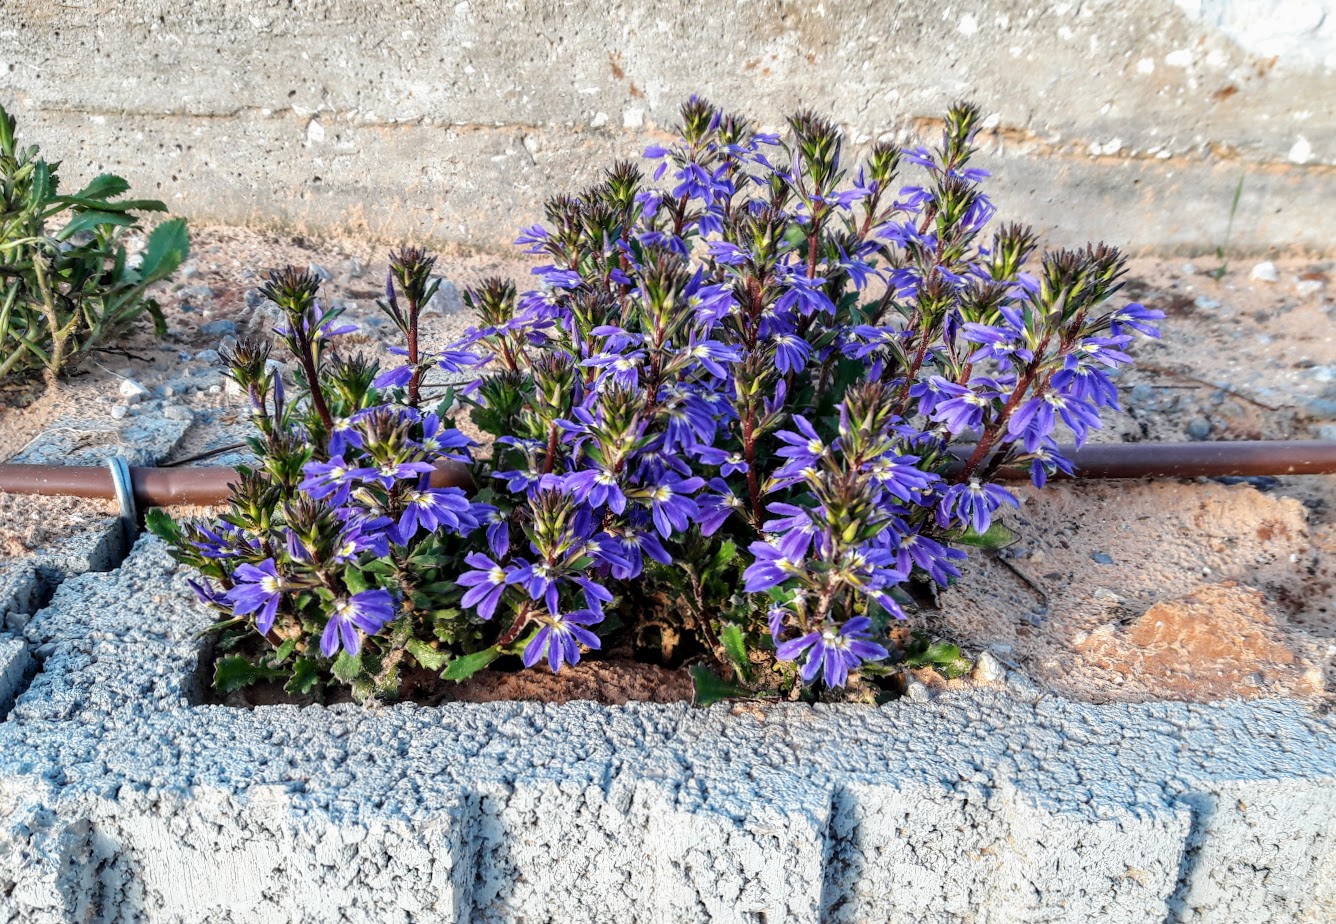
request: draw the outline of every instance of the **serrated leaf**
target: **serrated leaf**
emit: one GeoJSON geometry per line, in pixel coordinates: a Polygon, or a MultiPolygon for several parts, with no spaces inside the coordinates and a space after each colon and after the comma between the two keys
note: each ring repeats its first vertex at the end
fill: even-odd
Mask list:
{"type": "Polygon", "coordinates": [[[214,686],[219,692],[228,693],[267,680],[282,676],[282,672],[252,663],[243,656],[227,656],[218,660],[215,665],[214,686]]]}
{"type": "Polygon", "coordinates": [[[157,226],[149,236],[140,266],[141,279],[145,282],[155,281],[170,275],[189,255],[189,238],[185,220],[180,218],[167,221],[157,226]]]}
{"type": "Polygon", "coordinates": [[[346,651],[340,653],[335,660],[332,668],[332,672],[335,678],[345,683],[351,682],[358,677],[362,670],[361,657],[349,655],[346,651]]]}
{"type": "Polygon", "coordinates": [[[502,652],[498,647],[494,646],[475,653],[456,658],[449,662],[442,674],[443,679],[459,682],[469,678],[492,663],[502,652]]]}
{"type": "Polygon", "coordinates": [[[733,698],[750,697],[750,692],[739,686],[724,680],[703,664],[695,664],[688,669],[693,682],[693,706],[705,707],[721,701],[733,698]]]}
{"type": "Polygon", "coordinates": [[[750,678],[750,661],[747,655],[745,637],[742,628],[734,623],[725,624],[719,634],[720,641],[741,682],[747,682],[750,678]]]}
{"type": "Polygon", "coordinates": [[[315,687],[319,679],[318,669],[315,660],[308,658],[299,658],[293,665],[291,677],[285,686],[285,690],[296,695],[306,695],[315,687]]]}
{"type": "Polygon", "coordinates": [[[419,639],[410,639],[405,646],[406,650],[410,653],[420,666],[430,671],[440,671],[445,664],[449,656],[448,652],[436,649],[419,639]]]}
{"type": "Polygon", "coordinates": [[[119,176],[108,174],[103,174],[98,176],[85,187],[70,198],[80,199],[105,199],[120,195],[129,190],[130,184],[119,176]]]}
{"type": "Polygon", "coordinates": [[[179,544],[182,538],[182,534],[179,526],[173,518],[163,510],[159,508],[151,508],[145,515],[146,528],[154,535],[171,545],[179,544]]]}

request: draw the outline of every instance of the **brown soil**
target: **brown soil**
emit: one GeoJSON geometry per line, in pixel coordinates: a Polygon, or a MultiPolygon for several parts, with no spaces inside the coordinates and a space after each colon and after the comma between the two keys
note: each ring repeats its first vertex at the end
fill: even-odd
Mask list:
{"type": "MultiPolygon", "coordinates": [[[[671,669],[624,659],[612,659],[604,661],[585,660],[554,675],[545,667],[513,672],[485,670],[462,682],[445,681],[430,672],[414,671],[400,692],[404,700],[428,706],[449,702],[482,703],[504,701],[527,701],[553,703],[588,701],[617,706],[631,702],[666,703],[691,700],[693,689],[689,673],[684,669],[671,669]]],[[[209,701],[242,708],[281,704],[309,705],[314,699],[289,695],[277,684],[260,684],[219,697],[215,696],[209,701]]],[[[341,701],[347,701],[347,692],[340,691],[341,701]]]]}
{"type": "MultiPolygon", "coordinates": [[[[1311,694],[1318,685],[1336,691],[1336,476],[1278,479],[1264,494],[1246,485],[1183,482],[1078,484],[1022,491],[1026,504],[1008,520],[1020,536],[1015,547],[996,554],[972,554],[964,581],[941,596],[941,609],[914,615],[913,621],[962,645],[968,654],[987,648],[1052,692],[1095,701],[1311,694]]],[[[1137,344],[1138,366],[1121,377],[1127,411],[1110,418],[1098,441],[1178,441],[1197,417],[1209,424],[1211,439],[1301,439],[1331,432],[1336,415],[1321,410],[1336,401],[1336,284],[1332,262],[1289,256],[1275,260],[1279,282],[1251,281],[1251,261],[1237,262],[1219,281],[1208,274],[1216,260],[1133,259],[1126,294],[1166,310],[1162,341],[1137,344]]],[[[263,306],[248,309],[244,297],[270,267],[319,263],[335,276],[322,290],[325,300],[346,304],[351,321],[375,319],[386,268],[385,254],[350,241],[318,241],[240,229],[195,227],[193,255],[178,282],[158,293],[173,332],[161,343],[140,332],[114,351],[92,355],[54,392],[33,384],[0,387],[0,461],[61,417],[105,418],[121,400],[116,389],[126,375],[150,388],[174,380],[199,350],[218,347],[219,338],[198,332],[209,321],[232,320],[240,333],[261,332],[273,321],[263,306]]],[[[453,696],[590,696],[634,698],[610,662],[593,662],[561,677],[575,692],[564,693],[544,674],[483,676],[453,690],[453,696]]],[[[175,457],[237,442],[246,433],[244,399],[202,388],[175,401],[191,408],[196,420],[175,457]]],[[[55,514],[7,513],[0,497],[0,551],[41,542],[107,511],[68,501],[55,514]]],[[[461,288],[494,273],[528,285],[530,262],[519,255],[467,254],[442,258],[437,268],[461,288]]],[[[443,342],[470,322],[464,311],[428,315],[427,342],[443,342]]],[[[369,325],[347,342],[387,360],[391,329],[369,325]]],[[[629,684],[646,695],[686,683],[678,674],[629,684]]],[[[638,664],[634,673],[649,678],[655,670],[638,664]]]]}

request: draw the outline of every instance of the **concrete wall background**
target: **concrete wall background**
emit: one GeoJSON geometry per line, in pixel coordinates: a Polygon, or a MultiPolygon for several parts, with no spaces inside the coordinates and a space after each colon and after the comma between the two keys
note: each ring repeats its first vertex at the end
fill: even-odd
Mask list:
{"type": "Polygon", "coordinates": [[[1244,181],[1230,249],[1246,253],[1291,246],[1330,252],[1336,231],[1336,7],[1333,0],[1138,0],[1041,3],[1007,0],[963,4],[875,0],[554,2],[387,0],[70,0],[6,0],[0,7],[0,100],[19,114],[22,133],[65,161],[68,181],[113,169],[195,219],[284,225],[494,247],[504,245],[554,191],[576,188],[617,157],[630,156],[672,127],[679,102],[695,90],[772,126],[801,105],[832,113],[858,142],[936,132],[930,121],[955,97],[971,97],[988,115],[984,162],[997,173],[991,189],[1005,217],[1032,221],[1056,244],[1101,238],[1138,250],[1210,251],[1224,241],[1234,188],[1244,181]]]}

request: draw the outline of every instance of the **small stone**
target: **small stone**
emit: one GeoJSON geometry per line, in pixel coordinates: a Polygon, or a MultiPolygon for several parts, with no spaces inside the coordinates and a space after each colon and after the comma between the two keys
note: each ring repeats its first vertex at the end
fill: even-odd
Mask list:
{"type": "Polygon", "coordinates": [[[1279,281],[1279,275],[1276,267],[1274,263],[1270,261],[1264,261],[1254,265],[1250,272],[1250,279],[1257,281],[1271,283],[1279,281]]]}
{"type": "Polygon", "coordinates": [[[1308,376],[1317,382],[1326,383],[1336,382],[1336,366],[1330,365],[1311,365],[1308,369],[1308,376]]]}
{"type": "Polygon", "coordinates": [[[201,276],[202,272],[196,264],[188,263],[180,267],[178,274],[181,279],[192,279],[201,276]]]}
{"type": "Polygon", "coordinates": [[[219,384],[215,384],[208,386],[207,393],[211,395],[219,395],[223,393],[223,385],[219,384]]]}
{"type": "MultiPolygon", "coordinates": [[[[1096,587],[1092,592],[1093,598],[1102,602],[1114,604],[1122,603],[1122,599],[1119,595],[1105,587],[1096,587]]],[[[1104,556],[1110,560],[1101,563],[1112,564],[1112,559],[1106,555],[1104,556]]]]}
{"type": "Polygon", "coordinates": [[[926,703],[932,701],[932,696],[931,692],[925,684],[912,675],[908,675],[906,682],[906,687],[904,696],[912,702],[919,703],[926,703]]]}
{"type": "Polygon", "coordinates": [[[166,420],[185,421],[193,421],[194,415],[189,409],[179,405],[171,404],[163,408],[162,415],[166,420]]]}
{"type": "Polygon", "coordinates": [[[129,413],[129,407],[125,405],[116,405],[111,408],[111,417],[116,420],[120,420],[126,418],[129,413]]]}
{"type": "Polygon", "coordinates": [[[238,331],[237,325],[235,321],[228,319],[220,319],[203,324],[199,328],[199,332],[204,335],[212,337],[235,336],[238,331]]]}
{"type": "Polygon", "coordinates": [[[1158,393],[1154,387],[1145,383],[1139,383],[1132,388],[1128,394],[1128,401],[1129,405],[1141,407],[1148,407],[1156,403],[1158,393]]]}
{"type": "Polygon", "coordinates": [[[265,303],[266,299],[259,289],[252,288],[247,290],[244,294],[244,303],[248,309],[254,309],[265,303]]]}
{"type": "Polygon", "coordinates": [[[150,390],[132,378],[123,378],[118,389],[120,396],[126,400],[130,404],[138,403],[150,395],[150,390]]]}
{"type": "Polygon", "coordinates": [[[1336,424],[1329,424],[1323,424],[1313,427],[1314,434],[1318,439],[1332,441],[1336,441],[1336,424]]]}
{"type": "Polygon", "coordinates": [[[1184,263],[1181,267],[1182,274],[1188,276],[1196,275],[1197,271],[1195,264],[1188,262],[1190,263],[1184,263]]]}
{"type": "Polygon", "coordinates": [[[1212,426],[1209,420],[1202,416],[1198,416],[1191,419],[1187,425],[1186,432],[1189,438],[1196,441],[1204,440],[1212,433],[1212,426]]]}
{"type": "Polygon", "coordinates": [[[183,287],[178,294],[184,299],[192,301],[209,301],[216,297],[217,291],[212,287],[205,285],[183,287]]]}
{"type": "Polygon", "coordinates": [[[1308,415],[1315,418],[1326,420],[1336,420],[1336,400],[1328,398],[1310,398],[1305,405],[1305,409],[1308,415]]]}
{"type": "Polygon", "coordinates": [[[1196,308],[1207,311],[1212,311],[1219,308],[1222,304],[1217,300],[1204,296],[1200,296],[1194,299],[1193,303],[1196,308]]]}
{"type": "Polygon", "coordinates": [[[457,286],[449,280],[441,279],[438,289],[429,301],[426,307],[427,311],[442,314],[449,314],[462,311],[465,307],[457,286]]]}
{"type": "Polygon", "coordinates": [[[993,654],[988,651],[984,651],[979,654],[971,670],[971,677],[975,682],[986,683],[1002,682],[1005,678],[1006,671],[993,654]]]}
{"type": "Polygon", "coordinates": [[[232,378],[229,378],[224,382],[223,389],[225,395],[231,397],[244,397],[246,393],[240,385],[232,378]]]}
{"type": "Polygon", "coordinates": [[[1114,559],[1107,552],[1097,551],[1091,554],[1091,559],[1097,563],[1101,564],[1110,565],[1114,564],[1114,559]]]}
{"type": "Polygon", "coordinates": [[[205,349],[194,354],[194,360],[198,362],[214,365],[221,362],[221,355],[217,350],[211,349],[205,349]]]}
{"type": "Polygon", "coordinates": [[[1322,291],[1324,284],[1321,280],[1309,279],[1301,279],[1296,283],[1295,288],[1296,292],[1302,297],[1308,297],[1322,291]]]}
{"type": "Polygon", "coordinates": [[[349,278],[356,279],[361,277],[365,271],[364,265],[356,258],[350,258],[346,264],[346,271],[349,278]]]}
{"type": "Polygon", "coordinates": [[[308,272],[323,283],[333,281],[333,274],[327,269],[321,265],[316,263],[312,263],[308,265],[308,272]]]}

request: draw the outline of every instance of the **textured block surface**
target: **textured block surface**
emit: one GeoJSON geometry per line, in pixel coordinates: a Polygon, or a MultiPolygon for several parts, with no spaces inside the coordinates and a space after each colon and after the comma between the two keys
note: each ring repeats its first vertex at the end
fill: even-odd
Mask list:
{"type": "Polygon", "coordinates": [[[1099,706],[991,690],[881,707],[787,705],[764,709],[519,704],[235,709],[196,705],[201,647],[191,637],[209,622],[157,541],[149,539],[114,574],[73,578],[23,630],[46,662],[0,731],[0,921],[372,921],[1077,922],[1328,920],[1336,915],[1336,730],[1330,718],[1293,701],[1099,706]]]}

